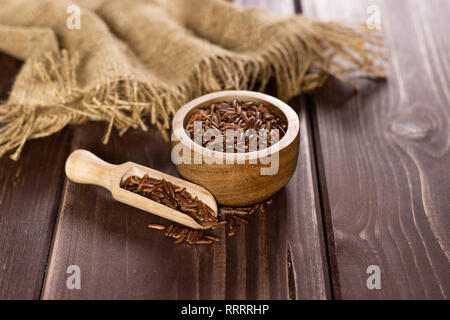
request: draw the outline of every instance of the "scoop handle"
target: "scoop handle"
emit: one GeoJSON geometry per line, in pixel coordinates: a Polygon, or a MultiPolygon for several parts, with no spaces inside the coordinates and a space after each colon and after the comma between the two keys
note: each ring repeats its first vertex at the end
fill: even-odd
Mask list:
{"type": "Polygon", "coordinates": [[[81,149],[77,149],[70,154],[66,161],[65,168],[66,176],[72,181],[77,183],[99,185],[111,191],[111,176],[110,171],[117,166],[104,161],[89,151],[81,149]]]}

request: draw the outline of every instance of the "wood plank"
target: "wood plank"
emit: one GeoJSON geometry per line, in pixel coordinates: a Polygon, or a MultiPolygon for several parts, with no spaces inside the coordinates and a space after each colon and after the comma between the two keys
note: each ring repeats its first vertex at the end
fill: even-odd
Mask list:
{"type": "MultiPolygon", "coordinates": [[[[21,158],[17,162],[13,161],[6,155],[0,159],[0,299],[39,299],[44,273],[50,247],[63,181],[62,168],[68,150],[69,130],[64,131],[49,138],[32,140],[24,147],[21,158]]],[[[14,78],[21,66],[20,62],[4,54],[0,54],[0,99],[6,99],[14,78]]]]}
{"type": "MultiPolygon", "coordinates": [[[[161,219],[113,201],[107,191],[91,186],[76,185],[66,180],[42,299],[133,299],[325,299],[330,297],[330,292],[324,241],[317,192],[316,181],[307,111],[297,99],[291,103],[296,106],[301,120],[301,135],[299,161],[296,173],[290,182],[276,197],[272,206],[265,214],[253,216],[248,227],[242,228],[236,236],[209,247],[175,246],[159,232],[147,229],[148,223],[166,223],[161,219]],[[67,267],[73,264],[81,268],[81,290],[68,290],[65,285],[67,267]]],[[[104,127],[96,125],[87,125],[75,129],[71,148],[86,148],[114,164],[130,160],[172,174],[176,174],[170,159],[170,145],[164,142],[158,132],[153,128],[147,133],[132,131],[121,138],[113,136],[111,143],[105,146],[99,143],[104,127]]],[[[225,240],[224,232],[220,229],[219,236],[225,240]]]]}
{"type": "Polygon", "coordinates": [[[328,269],[323,236],[319,200],[317,193],[316,178],[307,111],[301,100],[298,98],[290,103],[299,112],[301,130],[300,153],[296,171],[289,184],[277,194],[273,205],[268,214],[259,216],[244,230],[237,235],[237,239],[228,239],[227,244],[227,289],[229,293],[226,299],[327,299],[331,298],[328,274],[328,269]],[[254,275],[255,270],[262,271],[261,267],[269,269],[259,275],[254,275]],[[247,288],[246,293],[240,288],[245,278],[247,288]],[[254,286],[261,286],[262,288],[252,293],[254,286]],[[236,240],[240,243],[246,242],[246,246],[236,244],[236,240]],[[287,260],[291,266],[286,268],[287,260]],[[286,280],[288,284],[286,289],[286,280]]]}
{"type": "MultiPolygon", "coordinates": [[[[159,232],[146,228],[149,223],[168,223],[162,219],[139,210],[114,201],[107,190],[97,187],[75,184],[66,180],[49,264],[49,268],[42,297],[44,299],[153,299],[224,298],[225,274],[221,268],[225,265],[225,242],[211,247],[191,247],[183,245],[175,246],[159,232]],[[67,290],[66,285],[66,270],[69,265],[78,265],[81,270],[81,290],[67,290]]],[[[71,149],[84,148],[113,163],[122,163],[128,160],[145,165],[170,174],[176,174],[175,169],[170,159],[170,144],[165,142],[154,127],[148,132],[131,131],[121,138],[114,134],[109,145],[103,145],[100,141],[106,127],[96,124],[86,124],[75,129],[71,149]]]]}
{"type": "Polygon", "coordinates": [[[449,150],[450,88],[450,44],[448,38],[448,20],[450,5],[449,1],[356,1],[306,0],[302,3],[305,14],[323,19],[347,20],[360,16],[365,22],[367,6],[376,4],[381,8],[382,21],[386,27],[387,46],[392,50],[389,75],[386,83],[360,80],[363,90],[356,95],[345,85],[332,81],[312,98],[316,109],[314,117],[315,141],[317,146],[322,196],[326,215],[330,218],[327,228],[331,233],[330,251],[337,268],[333,270],[333,285],[335,296],[345,299],[450,299],[450,233],[450,154],[449,150]],[[378,265],[381,269],[381,290],[369,290],[366,286],[366,270],[369,265],[378,265]]]}
{"type": "MultiPolygon", "coordinates": [[[[277,196],[271,208],[263,215],[252,217],[249,228],[242,228],[237,236],[210,247],[175,246],[159,232],[147,229],[148,223],[167,223],[161,219],[125,205],[113,201],[108,192],[97,187],[75,184],[66,180],[43,295],[43,299],[142,299],[226,299],[249,298],[298,299],[329,298],[328,278],[318,203],[314,190],[315,186],[310,150],[310,144],[305,109],[301,109],[301,151],[297,170],[292,180],[277,196]],[[68,265],[79,265],[82,276],[82,290],[67,290],[65,284],[68,265]],[[288,267],[288,249],[291,253],[288,267]]],[[[172,174],[176,174],[170,159],[170,145],[163,141],[155,128],[148,133],[130,132],[121,138],[113,137],[111,143],[105,146],[99,142],[105,127],[90,124],[74,129],[72,148],[85,148],[113,163],[121,163],[130,160],[172,174]]],[[[225,240],[222,229],[218,235],[225,240]]]]}

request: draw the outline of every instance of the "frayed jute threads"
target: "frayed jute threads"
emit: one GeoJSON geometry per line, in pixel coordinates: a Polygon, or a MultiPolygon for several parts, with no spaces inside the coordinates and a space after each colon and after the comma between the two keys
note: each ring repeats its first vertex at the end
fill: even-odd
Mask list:
{"type": "MultiPolygon", "coordinates": [[[[106,48],[111,51],[111,60],[94,60],[95,73],[88,69],[91,65],[91,52],[95,52],[95,48],[83,48],[40,53],[28,58],[14,84],[10,98],[5,104],[0,106],[0,156],[13,149],[11,158],[17,160],[27,140],[47,136],[59,131],[69,124],[75,125],[88,121],[106,121],[108,126],[102,141],[107,144],[114,127],[122,135],[130,128],[147,129],[147,122],[157,126],[165,139],[168,139],[174,114],[183,104],[196,97],[214,91],[233,89],[264,91],[270,79],[275,78],[278,96],[285,101],[298,94],[313,90],[323,85],[329,76],[333,76],[357,88],[356,84],[345,77],[348,72],[356,70],[372,77],[385,77],[384,62],[386,57],[381,36],[362,27],[351,27],[332,22],[322,22],[299,16],[282,20],[274,15],[274,23],[270,24],[266,20],[273,16],[261,11],[246,11],[220,1],[207,1],[212,10],[228,10],[241,21],[245,30],[245,19],[255,21],[264,20],[265,24],[259,29],[260,35],[252,38],[243,34],[235,34],[242,45],[228,48],[219,47],[205,39],[192,41],[193,48],[204,53],[205,57],[194,57],[190,54],[182,55],[185,48],[173,43],[173,50],[180,49],[179,62],[185,60],[185,70],[179,71],[174,60],[167,61],[155,51],[154,61],[150,61],[132,37],[124,40],[135,52],[128,51],[113,38],[106,48]]],[[[123,2],[110,1],[98,15],[103,17],[119,10],[123,2]]],[[[92,14],[92,29],[104,32],[101,20],[92,14]]],[[[198,5],[197,0],[178,2],[178,6],[185,6],[187,2],[198,5]]],[[[68,35],[64,42],[71,43],[73,37],[68,35]]],[[[56,30],[64,35],[67,30],[56,30]]],[[[80,39],[90,36],[80,34],[80,39]]],[[[47,5],[57,5],[47,1],[47,5]]]]}

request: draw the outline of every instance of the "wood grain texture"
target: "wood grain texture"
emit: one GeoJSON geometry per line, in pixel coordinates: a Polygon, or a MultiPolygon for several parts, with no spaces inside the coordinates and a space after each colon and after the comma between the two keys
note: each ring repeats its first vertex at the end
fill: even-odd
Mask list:
{"type": "MultiPolygon", "coordinates": [[[[147,223],[164,221],[113,201],[108,192],[96,187],[75,185],[66,180],[61,194],[64,161],[70,148],[85,147],[115,164],[130,160],[173,174],[175,170],[169,159],[169,147],[154,129],[147,133],[130,132],[123,138],[114,137],[107,147],[99,143],[106,127],[100,124],[87,124],[75,129],[73,139],[67,129],[50,137],[28,142],[18,163],[4,156],[0,162],[0,299],[39,298],[56,213],[61,199],[45,285],[42,295],[44,299],[67,298],[170,298],[227,298],[322,299],[331,297],[315,174],[314,156],[308,111],[300,101],[292,102],[301,118],[299,165],[291,181],[277,196],[270,210],[265,214],[252,217],[250,224],[235,236],[211,247],[174,246],[157,231],[147,229],[147,223]],[[66,290],[67,267],[72,264],[80,265],[82,274],[82,290],[66,290]]],[[[449,165],[450,45],[447,34],[450,5],[447,1],[409,1],[303,0],[303,7],[308,15],[326,19],[346,20],[358,16],[365,20],[367,7],[375,3],[380,6],[389,47],[392,51],[389,79],[386,83],[360,80],[363,90],[356,96],[350,88],[333,80],[310,100],[317,109],[313,114],[314,142],[320,178],[320,193],[325,214],[328,246],[332,268],[334,297],[347,299],[428,298],[450,298],[449,253],[450,208],[449,165]],[[368,290],[366,268],[374,263],[382,268],[381,290],[368,290]]],[[[20,65],[17,61],[0,53],[0,99],[5,99],[20,65]]],[[[270,8],[289,15],[291,1],[238,0],[240,4],[270,8]]]]}
{"type": "MultiPolygon", "coordinates": [[[[107,191],[99,187],[75,184],[66,180],[42,299],[189,299],[230,299],[245,298],[262,299],[266,298],[281,299],[295,298],[300,299],[325,298],[329,297],[328,279],[317,199],[314,190],[315,185],[311,160],[309,133],[304,108],[300,115],[302,120],[299,165],[293,179],[277,196],[270,210],[259,216],[253,216],[248,228],[241,228],[237,236],[225,240],[224,229],[218,229],[216,234],[223,239],[219,244],[203,247],[192,247],[186,244],[176,246],[159,232],[146,228],[149,223],[167,223],[167,221],[114,201],[107,191]],[[81,268],[81,290],[68,290],[65,284],[67,267],[73,264],[81,268]],[[288,249],[290,253],[290,265],[288,268],[288,249]]],[[[97,125],[90,124],[75,128],[71,149],[83,148],[91,151],[111,163],[121,163],[128,160],[171,174],[177,174],[170,160],[170,144],[165,142],[155,128],[147,132],[130,132],[120,139],[115,135],[109,145],[102,145],[100,141],[104,128],[97,125]]]]}
{"type": "Polygon", "coordinates": [[[328,269],[323,237],[319,198],[318,199],[314,164],[307,110],[298,97],[290,104],[298,110],[300,121],[300,151],[297,168],[290,182],[278,193],[270,210],[265,214],[255,216],[251,223],[244,230],[240,230],[236,237],[227,239],[227,299],[258,299],[262,298],[281,299],[330,299],[331,295],[328,274],[328,269]]]}
{"type": "MultiPolygon", "coordinates": [[[[49,267],[42,298],[47,299],[63,298],[68,299],[84,298],[89,299],[137,299],[150,298],[154,299],[221,298],[213,293],[223,290],[224,274],[218,272],[212,274],[211,270],[219,270],[224,261],[223,245],[193,248],[174,245],[159,232],[146,228],[149,223],[168,223],[163,219],[146,214],[139,210],[114,201],[108,191],[99,187],[75,184],[66,180],[50,258],[49,267]],[[65,283],[67,267],[73,264],[81,268],[81,290],[68,290],[65,283]]],[[[108,145],[101,144],[100,140],[105,128],[94,124],[87,124],[75,129],[72,149],[83,148],[91,151],[111,163],[120,163],[131,161],[171,174],[175,174],[175,169],[170,160],[170,144],[163,141],[161,136],[154,127],[147,133],[133,131],[120,138],[114,135],[108,145]]]]}
{"type": "MultiPolygon", "coordinates": [[[[21,158],[17,162],[13,161],[7,156],[0,158],[0,299],[39,299],[47,260],[63,182],[63,163],[68,151],[67,144],[69,137],[69,130],[65,130],[49,138],[33,140],[28,143],[23,150],[21,158]]],[[[0,99],[6,99],[14,78],[21,66],[20,62],[4,54],[0,54],[0,99]]]]}
{"type": "Polygon", "coordinates": [[[325,212],[330,217],[326,227],[335,243],[330,243],[330,252],[336,264],[333,273],[335,297],[347,299],[450,299],[450,151],[450,133],[449,129],[450,109],[450,44],[448,36],[448,20],[450,5],[449,1],[356,1],[306,0],[302,3],[305,14],[323,19],[347,20],[357,17],[364,23],[367,17],[365,8],[376,3],[381,10],[382,21],[385,25],[387,45],[392,52],[388,82],[359,81],[363,90],[356,95],[346,86],[332,81],[312,99],[315,105],[315,138],[318,154],[321,189],[325,212]],[[381,266],[381,290],[368,290],[366,286],[366,268],[370,265],[381,266]]]}
{"type": "MultiPolygon", "coordinates": [[[[47,273],[42,299],[191,299],[325,299],[330,297],[330,292],[316,181],[307,111],[297,99],[293,102],[300,117],[300,150],[297,170],[288,185],[280,191],[270,209],[264,214],[252,216],[248,227],[242,227],[235,237],[225,238],[224,230],[218,229],[216,233],[223,241],[212,246],[192,247],[186,244],[176,246],[159,232],[147,228],[148,223],[168,223],[160,218],[148,215],[134,208],[115,202],[107,192],[99,187],[73,184],[66,179],[47,273]],[[68,290],[65,284],[67,267],[73,264],[81,268],[81,290],[68,290]]],[[[170,159],[170,144],[165,142],[155,128],[151,128],[148,133],[131,131],[121,138],[114,135],[108,145],[101,145],[100,140],[105,128],[93,123],[75,128],[71,149],[82,148],[89,150],[109,162],[116,163],[131,161],[171,174],[176,174],[175,168],[170,159]]]]}

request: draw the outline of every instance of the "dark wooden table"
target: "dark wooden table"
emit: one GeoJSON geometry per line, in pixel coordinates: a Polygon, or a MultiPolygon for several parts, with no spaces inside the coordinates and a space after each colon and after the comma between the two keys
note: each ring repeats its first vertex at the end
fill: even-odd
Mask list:
{"type": "MultiPolygon", "coordinates": [[[[301,4],[293,1],[240,0],[241,5],[260,6],[286,14],[302,9],[306,15],[323,19],[350,20],[367,18],[366,8],[378,4],[386,30],[387,47],[392,51],[388,81],[357,80],[363,89],[356,94],[347,86],[333,79],[312,96],[295,98],[289,103],[299,114],[301,125],[300,155],[296,172],[289,184],[279,193],[267,213],[252,217],[250,224],[235,236],[209,247],[175,246],[158,232],[148,230],[147,224],[163,220],[113,201],[107,191],[97,187],[73,184],[65,178],[63,167],[67,155],[76,148],[86,148],[112,163],[121,163],[129,160],[174,174],[175,170],[170,161],[170,147],[153,127],[149,132],[131,131],[121,138],[114,134],[108,146],[100,143],[106,124],[90,123],[77,127],[68,127],[58,134],[27,143],[18,163],[4,156],[0,161],[0,298],[7,299],[161,299],[398,299],[450,299],[450,44],[448,35],[450,2],[446,0],[427,1],[417,0],[390,1],[386,0],[303,0],[301,4]],[[67,267],[75,264],[81,269],[81,290],[70,290],[66,288],[67,267]],[[367,288],[367,268],[372,265],[380,266],[381,289],[367,288]]],[[[0,54],[0,94],[4,100],[21,63],[8,56],[0,54]]]]}

